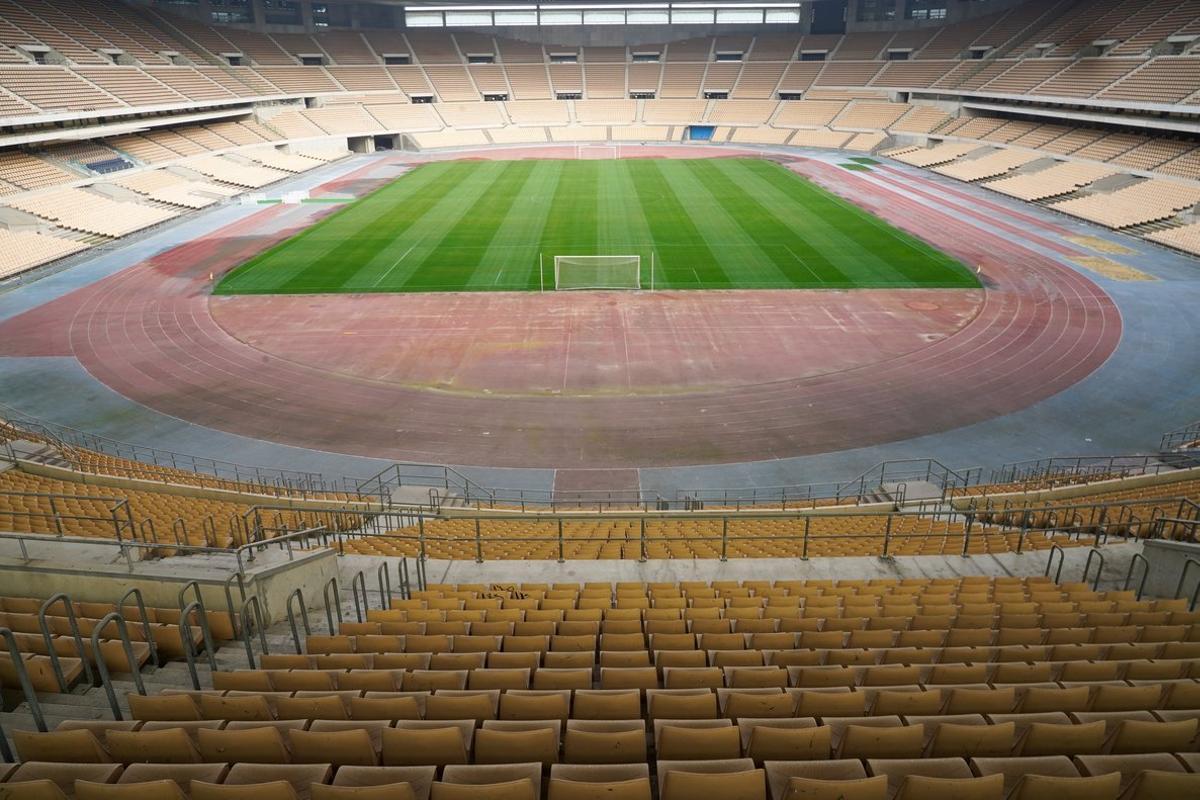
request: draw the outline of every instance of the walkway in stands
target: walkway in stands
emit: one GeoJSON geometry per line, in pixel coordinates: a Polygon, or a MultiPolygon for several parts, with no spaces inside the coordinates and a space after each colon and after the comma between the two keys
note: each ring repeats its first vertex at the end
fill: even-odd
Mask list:
{"type": "MultiPolygon", "coordinates": [[[[548,487],[555,468],[576,468],[559,479],[575,488],[771,484],[846,477],[885,457],[931,456],[961,466],[1057,453],[1146,449],[1160,432],[1194,417],[1200,333],[1190,315],[1161,310],[1186,308],[1200,286],[1195,262],[915,169],[888,166],[865,174],[840,170],[830,155],[805,154],[792,167],[983,270],[987,293],[898,291],[853,293],[749,292],[700,295],[684,293],[257,298],[208,298],[208,277],[309,221],[312,206],[224,209],[167,232],[190,244],[149,253],[135,244],[124,272],[116,251],[112,275],[39,306],[50,290],[37,283],[0,298],[0,372],[0,400],[35,415],[136,440],[132,411],[160,445],[240,460],[367,474],[379,463],[266,446],[258,438],[317,450],[393,459],[541,469],[477,469],[486,484],[548,487]],[[1123,242],[1133,253],[1123,259],[1164,280],[1131,284],[1111,281],[1075,266],[1071,260],[1098,254],[1066,237],[1085,234],[1123,242]],[[587,353],[552,348],[543,360],[466,359],[487,336],[498,354],[521,351],[533,331],[551,340],[581,321],[602,321],[587,353]],[[447,347],[458,391],[441,391],[417,343],[438,325],[438,299],[455,304],[458,327],[447,347]],[[726,342],[709,364],[681,368],[696,340],[726,342]],[[209,440],[161,417],[161,413],[242,436],[209,440]],[[130,405],[86,380],[63,358],[73,356],[95,378],[140,405],[130,405]],[[865,309],[890,320],[889,327],[848,325],[865,309]],[[638,338],[629,360],[612,349],[631,332],[638,338]],[[676,313],[687,321],[684,334],[664,341],[676,313]],[[648,330],[663,353],[661,370],[649,357],[648,330]],[[25,315],[6,313],[28,295],[36,298],[25,315]],[[605,365],[617,365],[608,383],[593,382],[605,365]],[[528,321],[496,331],[498,317],[528,321]],[[568,365],[555,388],[551,365],[568,365]],[[370,303],[370,328],[364,328],[363,303],[370,303]],[[811,320],[832,320],[811,335],[811,320]],[[614,468],[592,476],[578,467],[614,468]],[[686,328],[704,323],[706,337],[686,328]],[[483,322],[464,331],[463,319],[483,322]]],[[[359,191],[373,179],[395,174],[395,155],[322,171],[326,190],[359,191]]],[[[654,154],[697,154],[698,148],[666,148],[654,154]]]]}

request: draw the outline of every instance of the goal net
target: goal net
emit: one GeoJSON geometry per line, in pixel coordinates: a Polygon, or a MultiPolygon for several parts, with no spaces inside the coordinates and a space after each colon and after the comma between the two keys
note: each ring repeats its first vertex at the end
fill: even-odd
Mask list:
{"type": "Polygon", "coordinates": [[[641,258],[637,255],[607,255],[605,256],[554,256],[554,288],[558,290],[641,289],[641,258]]]}

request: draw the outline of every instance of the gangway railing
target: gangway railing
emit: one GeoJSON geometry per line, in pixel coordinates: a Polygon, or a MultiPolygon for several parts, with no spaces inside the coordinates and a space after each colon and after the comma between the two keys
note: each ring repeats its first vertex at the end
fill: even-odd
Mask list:
{"type": "Polygon", "coordinates": [[[262,655],[270,655],[261,603],[257,595],[252,593],[242,605],[239,615],[241,634],[247,657],[249,669],[256,669],[256,660],[253,649],[251,631],[252,627],[257,634],[262,655]],[[253,619],[249,616],[253,610],[253,619]]]}
{"type": "MultiPolygon", "coordinates": [[[[37,731],[42,732],[48,731],[37,695],[27,671],[21,650],[12,630],[6,627],[0,627],[0,636],[4,641],[13,669],[16,675],[24,698],[37,731]]],[[[0,756],[5,761],[10,763],[15,761],[14,754],[10,750],[4,730],[0,728],[0,756]]]]}
{"type": "Polygon", "coordinates": [[[133,649],[124,617],[120,612],[114,611],[106,615],[97,622],[91,634],[92,651],[94,655],[101,684],[107,697],[114,720],[122,722],[123,718],[118,699],[111,680],[110,672],[100,646],[101,634],[110,623],[115,625],[120,643],[138,695],[146,696],[146,691],[140,670],[140,666],[133,649]]]}
{"type": "Polygon", "coordinates": [[[296,587],[288,596],[286,607],[286,612],[296,654],[304,654],[304,648],[301,642],[293,608],[293,600],[298,600],[301,620],[306,637],[312,635],[309,617],[304,598],[302,587],[296,587]]]}
{"type": "Polygon", "coordinates": [[[87,651],[84,646],[73,604],[66,593],[59,592],[46,599],[40,606],[37,618],[53,673],[62,693],[68,693],[70,689],[62,667],[60,657],[53,643],[53,633],[50,629],[47,611],[57,604],[61,604],[64,610],[77,656],[81,661],[87,684],[92,685],[94,679],[87,651]]]}
{"type": "Polygon", "coordinates": [[[992,470],[988,484],[1033,484],[1060,479],[1066,483],[1070,479],[1088,479],[1093,480],[1114,479],[1136,475],[1155,475],[1194,465],[1187,458],[1170,454],[1122,454],[1112,455],[1059,456],[1008,463],[992,470]]]}
{"type": "MultiPolygon", "coordinates": [[[[1186,448],[1200,451],[1200,420],[1184,427],[1164,434],[1160,442],[1159,450],[1165,453],[1186,448]]],[[[1193,458],[1200,457],[1200,452],[1190,454],[1193,458]]]]}

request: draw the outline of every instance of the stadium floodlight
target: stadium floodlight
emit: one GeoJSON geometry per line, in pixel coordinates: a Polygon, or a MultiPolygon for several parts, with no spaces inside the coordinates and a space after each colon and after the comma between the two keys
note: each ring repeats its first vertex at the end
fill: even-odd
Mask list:
{"type": "MultiPolygon", "coordinates": [[[[637,255],[555,255],[554,259],[553,288],[557,290],[637,290],[643,287],[641,264],[641,257],[637,255]]],[[[653,255],[651,255],[651,272],[649,287],[653,290],[653,255]]]]}

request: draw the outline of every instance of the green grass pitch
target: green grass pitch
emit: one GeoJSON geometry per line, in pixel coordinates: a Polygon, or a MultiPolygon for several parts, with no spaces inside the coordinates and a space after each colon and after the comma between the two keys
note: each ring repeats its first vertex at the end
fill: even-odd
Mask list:
{"type": "Polygon", "coordinates": [[[927,288],[978,287],[972,271],[949,256],[770,161],[756,159],[636,160],[576,160],[454,161],[425,164],[232,270],[216,286],[217,294],[270,294],[464,291],[523,291],[553,288],[553,255],[641,255],[643,283],[648,286],[650,255],[654,253],[656,289],[927,288]],[[545,274],[540,276],[539,257],[545,255],[545,274]]]}

